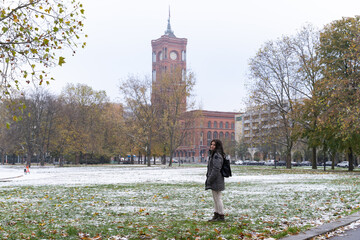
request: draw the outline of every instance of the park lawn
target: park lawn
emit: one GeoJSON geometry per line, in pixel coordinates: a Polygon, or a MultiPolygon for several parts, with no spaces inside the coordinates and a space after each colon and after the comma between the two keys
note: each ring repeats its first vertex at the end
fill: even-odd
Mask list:
{"type": "MultiPolygon", "coordinates": [[[[212,216],[213,201],[210,191],[204,191],[203,183],[198,181],[191,182],[178,180],[173,182],[147,181],[142,183],[86,184],[76,184],[76,178],[73,185],[14,185],[0,186],[0,239],[170,239],[255,239],[278,238],[299,232],[349,214],[359,210],[360,203],[360,180],[358,175],[345,173],[314,171],[301,168],[289,170],[282,168],[233,166],[233,177],[227,180],[223,198],[226,211],[226,221],[211,223],[206,221],[212,216]]],[[[189,172],[199,167],[189,167],[189,172]]],[[[185,179],[193,175],[184,175],[185,179]]],[[[121,169],[118,176],[121,177],[121,169]]]]}

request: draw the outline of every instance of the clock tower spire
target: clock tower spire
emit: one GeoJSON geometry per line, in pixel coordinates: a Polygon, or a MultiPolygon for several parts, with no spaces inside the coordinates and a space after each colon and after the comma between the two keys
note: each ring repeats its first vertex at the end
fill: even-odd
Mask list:
{"type": "Polygon", "coordinates": [[[177,37],[173,34],[175,33],[171,30],[170,17],[170,5],[169,7],[169,16],[168,20],[167,29],[165,32],[165,35],[167,35],[171,37],[177,37]]]}

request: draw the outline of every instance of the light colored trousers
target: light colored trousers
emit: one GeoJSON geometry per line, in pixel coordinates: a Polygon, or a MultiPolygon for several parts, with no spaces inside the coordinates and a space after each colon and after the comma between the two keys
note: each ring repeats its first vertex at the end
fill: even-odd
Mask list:
{"type": "Polygon", "coordinates": [[[214,201],[214,212],[215,212],[222,215],[224,214],[224,208],[222,198],[222,192],[220,191],[216,191],[212,190],[212,193],[214,201]]]}

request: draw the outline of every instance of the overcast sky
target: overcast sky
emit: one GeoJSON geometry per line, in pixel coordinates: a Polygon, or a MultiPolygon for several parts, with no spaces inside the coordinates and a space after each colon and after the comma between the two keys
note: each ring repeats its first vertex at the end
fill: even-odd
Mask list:
{"type": "Polygon", "coordinates": [[[171,27],[177,37],[188,39],[187,50],[187,69],[195,73],[196,79],[195,96],[197,103],[203,110],[224,111],[239,111],[243,109],[246,96],[246,86],[249,82],[248,77],[248,62],[266,41],[275,40],[283,35],[293,35],[308,22],[320,28],[334,20],[340,19],[344,16],[353,17],[360,14],[360,0],[260,0],[247,1],[239,0],[225,0],[221,1],[209,0],[104,0],[100,1],[88,0],[83,0],[86,18],[85,32],[89,35],[86,49],[78,49],[77,54],[73,57],[69,54],[66,59],[66,64],[53,70],[53,75],[57,80],[50,85],[51,92],[59,93],[68,82],[86,84],[97,90],[105,90],[112,102],[121,102],[121,96],[118,90],[122,80],[126,79],[128,75],[136,75],[140,77],[151,76],[152,60],[151,40],[161,37],[166,29],[170,5],[171,13],[171,27]]]}

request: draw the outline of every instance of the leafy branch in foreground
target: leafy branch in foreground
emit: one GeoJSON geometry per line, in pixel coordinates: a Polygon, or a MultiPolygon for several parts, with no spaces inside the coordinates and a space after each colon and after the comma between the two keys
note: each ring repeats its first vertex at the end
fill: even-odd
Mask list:
{"type": "Polygon", "coordinates": [[[74,0],[21,0],[19,1],[6,1],[6,4],[0,7],[0,21],[1,25],[0,32],[0,74],[1,78],[0,87],[0,99],[9,98],[18,90],[23,86],[32,82],[40,85],[45,82],[47,85],[52,78],[48,74],[48,68],[56,66],[62,66],[65,62],[65,58],[59,55],[64,49],[69,48],[75,53],[74,49],[80,45],[84,48],[87,43],[79,41],[83,29],[84,11],[82,4],[74,0]]]}

